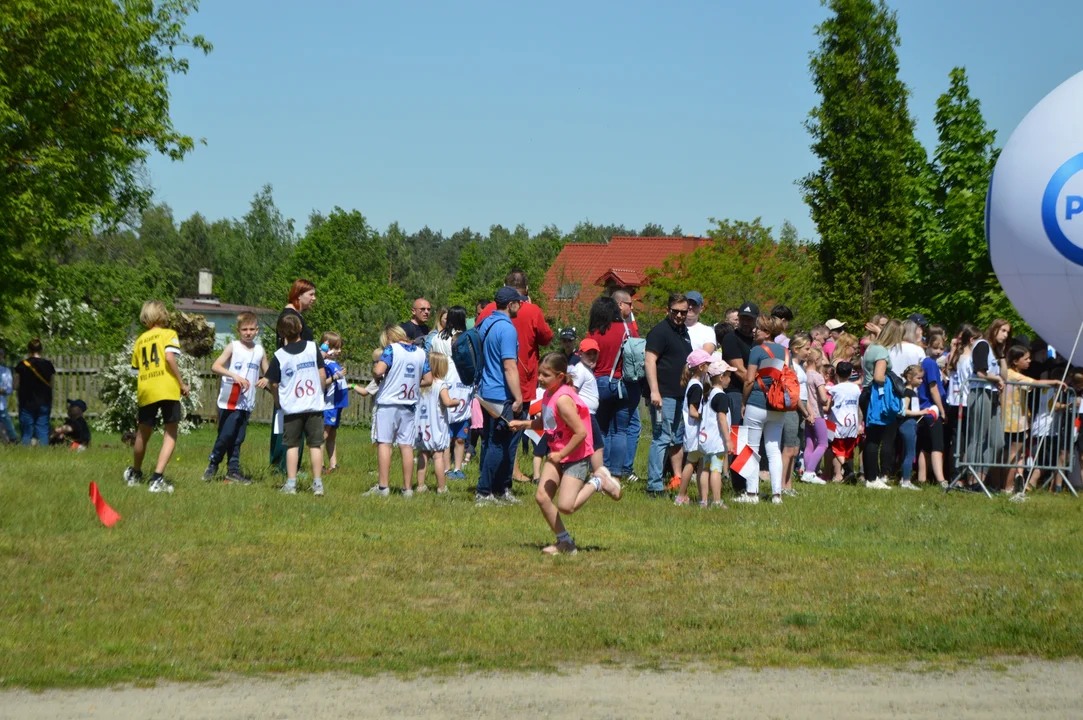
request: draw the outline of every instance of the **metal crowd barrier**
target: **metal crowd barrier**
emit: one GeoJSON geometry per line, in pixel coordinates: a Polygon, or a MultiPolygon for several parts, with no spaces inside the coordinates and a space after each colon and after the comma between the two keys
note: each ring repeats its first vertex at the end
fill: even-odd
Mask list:
{"type": "Polygon", "coordinates": [[[1069,478],[1074,461],[1078,406],[1075,392],[1067,388],[1024,382],[1005,381],[1004,388],[998,393],[985,389],[981,379],[971,378],[966,407],[960,406],[954,446],[955,475],[947,490],[958,488],[967,477],[973,478],[989,498],[993,496],[986,485],[989,471],[1004,469],[1010,474],[1009,482],[1015,482],[1015,472],[1024,476],[1024,487],[1016,490],[1022,493],[1033,472],[1049,475],[1042,487],[1047,486],[1057,474],[1074,495],[1079,497],[1069,478]],[[1022,432],[1007,433],[1006,428],[1011,429],[1013,417],[1016,426],[1025,428],[1022,432]],[[1016,459],[1009,456],[1015,444],[1020,453],[1016,459]]]}

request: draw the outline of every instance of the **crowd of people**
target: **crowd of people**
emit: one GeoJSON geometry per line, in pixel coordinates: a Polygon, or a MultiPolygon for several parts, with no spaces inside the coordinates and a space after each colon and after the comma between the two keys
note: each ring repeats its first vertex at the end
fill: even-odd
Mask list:
{"type": "MultiPolygon", "coordinates": [[[[352,393],[372,397],[371,441],[377,446],[377,482],[365,495],[389,496],[395,447],[400,450],[403,497],[426,491],[430,467],[441,495],[450,479],[465,479],[464,465],[478,457],[477,506],[517,504],[514,479],[536,483],[535,499],[555,538],[545,553],[575,552],[575,543],[560,517],[576,512],[596,491],[620,500],[626,482],[639,483],[635,465],[644,411],[651,422],[645,494],[673,498],[677,505],[690,505],[689,488],[694,478],[702,507],[726,508],[721,491],[728,477],[736,503],[759,504],[761,472],[774,505],[795,494],[794,483],[861,482],[865,488],[919,490],[929,483],[982,492],[989,487],[1020,496],[1037,486],[1043,470],[1068,467],[1083,448],[1074,422],[1083,409],[1073,401],[1083,377],[1040,340],[1012,336],[1009,323],[997,319],[983,332],[966,323],[953,335],[916,313],[903,320],[876,315],[857,333],[835,318],[801,332],[792,327],[793,313],[781,304],[764,313],[752,301],[724,311],[718,324],[705,324],[705,300],[698,290],[669,295],[664,318],[641,337],[632,294],[622,289],[593,301],[585,333],[569,327],[554,333],[539,306],[530,302],[526,275],[516,269],[491,301],[436,310],[424,297],[414,301],[410,320],[384,328],[373,354],[373,380],[365,387],[349,383],[341,366],[342,335],[328,330],[317,340],[303,317],[316,300],[315,284],[297,279],[276,324],[275,351],[269,354],[257,341],[260,320],[248,312],[237,317],[237,338],[224,348],[212,367],[219,377],[217,437],[203,479],[212,482],[226,461],[225,481],[250,484],[240,465],[241,449],[259,388],[269,391],[276,408],[269,463],[285,477],[280,492],[296,495],[304,447],[309,449],[312,494],[325,495],[324,476],[338,471],[337,431],[352,393]],[[516,454],[534,451],[530,477],[520,474],[516,454]],[[560,349],[542,353],[557,338],[560,349]]],[[[181,397],[189,392],[177,365],[180,344],[161,301],[144,305],[140,319],[146,330],[135,342],[131,363],[138,378],[138,422],[132,462],[123,475],[130,486],[143,483],[143,459],[159,419],[165,433],[148,486],[151,492],[173,492],[165,473],[177,440],[181,397]]],[[[14,440],[5,398],[17,390],[23,443],[62,442],[85,448],[90,441],[82,400],[70,400],[67,422],[50,431],[52,368],[35,339],[13,377],[0,362],[1,431],[14,440]]],[[[1051,486],[1059,491],[1063,475],[1057,472],[1051,486]]]]}

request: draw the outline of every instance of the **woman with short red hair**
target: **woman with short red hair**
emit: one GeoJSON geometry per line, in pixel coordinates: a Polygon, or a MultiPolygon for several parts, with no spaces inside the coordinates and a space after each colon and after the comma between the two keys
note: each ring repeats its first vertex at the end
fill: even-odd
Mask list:
{"type": "MultiPolygon", "coordinates": [[[[313,332],[304,320],[303,313],[314,304],[316,297],[314,283],[305,279],[297,279],[292,283],[289,293],[288,302],[280,314],[275,326],[276,330],[283,317],[294,314],[301,322],[301,343],[314,342],[313,332]]],[[[270,465],[284,475],[286,474],[286,449],[283,442],[283,416],[275,395],[276,408],[272,429],[270,452],[270,465]]],[[[276,350],[282,348],[286,343],[284,338],[276,332],[276,350]]]]}

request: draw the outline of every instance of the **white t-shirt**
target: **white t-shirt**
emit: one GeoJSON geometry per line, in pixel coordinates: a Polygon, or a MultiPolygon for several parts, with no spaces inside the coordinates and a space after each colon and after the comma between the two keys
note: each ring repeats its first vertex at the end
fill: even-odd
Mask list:
{"type": "Polygon", "coordinates": [[[441,390],[446,387],[445,381],[440,379],[434,379],[432,385],[424,391],[415,411],[415,423],[418,435],[415,445],[419,449],[425,451],[441,451],[447,449],[449,445],[449,433],[448,408],[444,407],[440,400],[441,390]]]}
{"type": "Polygon", "coordinates": [[[716,335],[713,327],[697,321],[695,325],[687,327],[691,344],[692,350],[701,349],[706,345],[717,345],[716,335]]]}
{"type": "Polygon", "coordinates": [[[392,405],[415,406],[420,395],[420,383],[427,361],[425,352],[417,346],[395,343],[384,350],[381,360],[390,366],[375,398],[375,405],[392,405]]]}
{"type": "Polygon", "coordinates": [[[913,343],[907,342],[903,342],[888,350],[890,361],[890,368],[895,371],[901,377],[905,370],[912,365],[920,365],[926,356],[925,351],[919,346],[913,343]]]}
{"type": "Polygon", "coordinates": [[[572,384],[591,414],[595,414],[599,406],[599,393],[596,379],[592,371],[582,363],[578,363],[568,368],[568,372],[572,378],[572,384]]]}
{"type": "Polygon", "coordinates": [[[835,424],[834,436],[841,438],[857,438],[860,420],[859,409],[859,401],[862,389],[859,384],[851,382],[843,382],[827,388],[828,392],[832,399],[832,407],[830,413],[830,418],[835,424]]]}
{"type": "Polygon", "coordinates": [[[799,383],[799,400],[802,402],[808,402],[807,374],[806,372],[800,363],[795,361],[792,365],[799,383]]]}

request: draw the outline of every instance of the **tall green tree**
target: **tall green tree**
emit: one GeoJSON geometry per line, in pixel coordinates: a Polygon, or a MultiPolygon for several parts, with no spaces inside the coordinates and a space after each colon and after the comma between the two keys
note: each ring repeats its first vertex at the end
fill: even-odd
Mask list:
{"type": "Polygon", "coordinates": [[[267,303],[272,309],[285,303],[288,286],[284,289],[270,281],[290,256],[296,239],[293,220],[284,217],[273,201],[273,188],[266,184],[253,198],[249,210],[241,220],[219,221],[209,228],[210,243],[213,250],[215,279],[215,292],[226,302],[248,305],[267,303]]]}
{"type": "Polygon", "coordinates": [[[982,114],[979,100],[971,96],[965,68],[957,67],[951,71],[949,89],[938,98],[935,119],[939,140],[934,159],[937,179],[936,203],[939,231],[926,250],[925,266],[932,316],[953,328],[963,321],[987,323],[999,315],[1019,320],[1003,293],[993,271],[984,232],[985,205],[988,187],[998,153],[994,146],[995,132],[987,127],[982,114]]]}
{"type": "Polygon", "coordinates": [[[187,47],[206,53],[212,46],[201,36],[190,36],[183,31],[186,18],[197,9],[197,0],[7,0],[0,4],[0,219],[0,266],[5,268],[4,282],[0,284],[0,316],[7,314],[13,301],[37,285],[40,270],[75,231],[89,234],[97,224],[117,222],[149,203],[151,190],[139,180],[140,168],[153,151],[180,160],[194,148],[194,140],[176,130],[170,116],[169,77],[188,72],[188,60],[179,54],[187,47]]]}
{"type": "Polygon", "coordinates": [[[902,309],[907,299],[908,269],[916,258],[916,233],[922,217],[913,210],[921,195],[920,178],[914,168],[921,159],[907,102],[908,90],[898,76],[898,29],[895,15],[882,0],[823,0],[833,14],[815,29],[820,45],[811,55],[810,70],[821,101],[804,124],[813,139],[812,149],[820,161],[820,168],[800,182],[820,236],[819,251],[826,311],[853,324],[875,311],[890,312],[902,309]]]}

